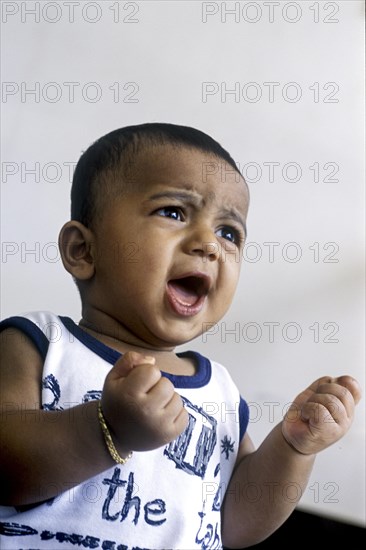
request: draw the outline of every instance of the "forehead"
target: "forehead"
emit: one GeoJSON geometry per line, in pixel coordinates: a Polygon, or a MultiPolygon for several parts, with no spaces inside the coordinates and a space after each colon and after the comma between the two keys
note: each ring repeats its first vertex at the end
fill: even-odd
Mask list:
{"type": "Polygon", "coordinates": [[[134,155],[130,165],[130,178],[134,183],[133,188],[143,193],[148,192],[157,187],[183,189],[199,194],[205,199],[218,201],[226,203],[235,203],[236,207],[246,212],[249,200],[248,188],[242,176],[228,163],[224,159],[194,148],[168,145],[150,146],[134,155]]]}

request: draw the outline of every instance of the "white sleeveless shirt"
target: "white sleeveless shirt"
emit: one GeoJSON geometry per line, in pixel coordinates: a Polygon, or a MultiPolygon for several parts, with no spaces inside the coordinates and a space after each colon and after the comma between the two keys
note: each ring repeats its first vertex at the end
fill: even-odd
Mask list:
{"type": "MultiPolygon", "coordinates": [[[[107,550],[163,550],[174,549],[185,550],[222,548],[220,509],[236,460],[239,445],[248,425],[248,407],[225,368],[195,352],[185,352],[177,356],[189,356],[195,362],[196,370],[194,376],[179,376],[163,373],[171,381],[182,398],[189,415],[189,423],[185,431],[175,440],[165,446],[149,452],[136,452],[124,466],[117,465],[71,489],[66,479],[58,489],[59,493],[54,499],[24,507],[0,507],[0,548],[5,549],[42,549],[93,548],[107,550]]],[[[105,377],[120,355],[79,328],[71,319],[46,312],[33,312],[20,317],[12,317],[0,323],[0,329],[18,328],[31,339],[44,359],[42,383],[42,407],[46,410],[64,410],[91,400],[100,399],[105,377]]]]}

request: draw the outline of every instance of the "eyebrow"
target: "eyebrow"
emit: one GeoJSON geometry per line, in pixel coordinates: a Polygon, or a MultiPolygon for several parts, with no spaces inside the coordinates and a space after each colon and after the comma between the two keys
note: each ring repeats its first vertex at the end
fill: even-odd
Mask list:
{"type": "Polygon", "coordinates": [[[163,198],[174,198],[180,200],[189,200],[193,204],[199,206],[203,203],[203,198],[199,194],[192,192],[178,190],[180,191],[164,191],[153,195],[148,198],[148,200],[157,200],[163,198]]]}
{"type": "MultiPolygon", "coordinates": [[[[192,204],[198,208],[201,206],[204,200],[200,195],[194,192],[186,191],[164,191],[151,195],[145,202],[153,200],[157,200],[163,198],[172,198],[177,200],[188,201],[192,204]]],[[[222,208],[220,211],[220,218],[230,218],[235,220],[238,224],[242,226],[246,237],[247,235],[247,229],[246,224],[243,218],[237,210],[232,208],[222,208]]]]}

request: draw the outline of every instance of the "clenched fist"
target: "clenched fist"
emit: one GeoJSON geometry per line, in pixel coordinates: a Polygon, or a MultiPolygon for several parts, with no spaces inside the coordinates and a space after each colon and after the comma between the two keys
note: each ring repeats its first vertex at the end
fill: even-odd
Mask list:
{"type": "Polygon", "coordinates": [[[155,358],[147,357],[135,352],[126,352],[116,363],[106,377],[102,397],[102,409],[117,449],[123,453],[131,451],[148,451],[164,445],[178,437],[186,428],[188,421],[188,414],[183,405],[181,397],[176,393],[173,385],[160,371],[155,365],[155,358]]]}
{"type": "Polygon", "coordinates": [[[299,452],[303,454],[312,454],[321,451],[341,438],[348,430],[352,422],[355,406],[361,398],[361,391],[358,382],[350,376],[342,376],[337,378],[325,377],[319,378],[304,391],[298,395],[290,407],[282,423],[282,433],[289,444],[299,452]]]}

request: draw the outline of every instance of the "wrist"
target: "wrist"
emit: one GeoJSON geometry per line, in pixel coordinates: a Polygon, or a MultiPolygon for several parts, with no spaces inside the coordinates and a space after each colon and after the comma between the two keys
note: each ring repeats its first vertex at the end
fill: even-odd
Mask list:
{"type": "Polygon", "coordinates": [[[103,435],[106,446],[109,453],[113,460],[117,463],[123,465],[132,457],[133,451],[127,451],[122,453],[122,456],[117,450],[114,443],[113,439],[102,410],[101,401],[98,401],[98,418],[99,422],[103,435]]]}
{"type": "Polygon", "coordinates": [[[280,425],[281,426],[281,430],[282,440],[286,443],[284,444],[289,448],[295,453],[300,456],[307,457],[313,457],[315,453],[306,453],[301,451],[290,441],[289,441],[284,432],[283,426],[284,426],[283,420],[280,425]]]}

